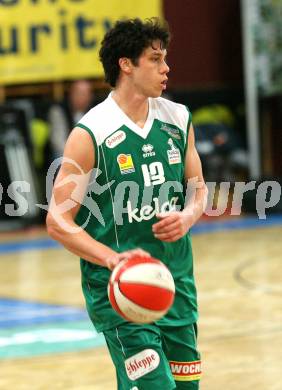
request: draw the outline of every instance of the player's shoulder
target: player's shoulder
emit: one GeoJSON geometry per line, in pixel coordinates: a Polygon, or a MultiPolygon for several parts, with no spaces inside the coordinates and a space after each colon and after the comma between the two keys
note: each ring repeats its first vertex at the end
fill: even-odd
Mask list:
{"type": "Polygon", "coordinates": [[[106,99],[92,108],[80,119],[79,124],[82,124],[88,127],[92,128],[93,125],[101,125],[101,121],[103,124],[107,119],[107,115],[104,115],[109,111],[110,107],[110,103],[108,98],[106,98],[106,99]]]}
{"type": "Polygon", "coordinates": [[[120,126],[122,125],[122,119],[118,111],[113,105],[112,100],[108,96],[105,100],[98,104],[87,112],[81,119],[76,126],[84,128],[95,137],[97,143],[99,144],[103,142],[103,140],[120,126]]]}
{"type": "Polygon", "coordinates": [[[191,115],[188,109],[185,105],[178,103],[162,97],[152,99],[153,102],[152,105],[155,112],[156,118],[164,122],[170,123],[175,125],[184,131],[186,131],[189,123],[191,120],[191,115]]]}

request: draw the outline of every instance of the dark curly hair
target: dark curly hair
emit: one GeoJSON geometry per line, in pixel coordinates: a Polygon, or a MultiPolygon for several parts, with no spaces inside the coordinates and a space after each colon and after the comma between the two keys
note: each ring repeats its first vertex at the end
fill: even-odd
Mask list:
{"type": "Polygon", "coordinates": [[[143,22],[138,18],[133,19],[119,20],[115,24],[105,35],[100,50],[99,55],[104,69],[106,81],[113,87],[115,87],[120,73],[119,59],[123,57],[129,58],[135,66],[138,65],[138,60],[143,51],[152,44],[153,40],[160,40],[163,48],[167,48],[170,40],[170,33],[166,22],[162,23],[158,18],[147,19],[143,22]]]}

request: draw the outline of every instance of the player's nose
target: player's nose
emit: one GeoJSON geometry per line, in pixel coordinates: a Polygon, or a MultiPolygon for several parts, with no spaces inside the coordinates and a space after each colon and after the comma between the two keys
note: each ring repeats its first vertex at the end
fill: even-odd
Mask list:
{"type": "Polygon", "coordinates": [[[167,74],[170,70],[170,69],[167,63],[165,61],[164,63],[164,69],[163,73],[167,74]]]}

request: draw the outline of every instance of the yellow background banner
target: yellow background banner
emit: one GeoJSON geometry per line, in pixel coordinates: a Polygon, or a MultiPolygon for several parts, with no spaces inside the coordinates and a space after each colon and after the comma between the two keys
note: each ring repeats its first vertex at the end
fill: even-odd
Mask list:
{"type": "Polygon", "coordinates": [[[0,0],[0,81],[2,85],[81,78],[101,77],[103,73],[98,57],[98,52],[102,38],[110,26],[118,19],[126,17],[138,17],[142,19],[154,16],[162,16],[162,0],[144,0],[140,1],[132,0],[0,0]]]}

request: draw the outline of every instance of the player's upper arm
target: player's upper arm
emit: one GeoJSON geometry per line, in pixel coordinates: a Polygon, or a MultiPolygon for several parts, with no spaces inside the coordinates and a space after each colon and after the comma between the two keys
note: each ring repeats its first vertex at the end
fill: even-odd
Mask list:
{"type": "Polygon", "coordinates": [[[195,144],[195,139],[194,130],[192,124],[191,124],[189,129],[188,142],[187,150],[185,160],[185,178],[187,182],[190,179],[195,178],[197,177],[199,182],[204,182],[203,174],[202,170],[202,166],[195,144]]]}
{"type": "Polygon", "coordinates": [[[91,171],[95,163],[95,154],[93,142],[88,132],[81,128],[77,127],[72,130],[72,131],[66,143],[64,153],[62,164],[54,184],[52,198],[47,219],[47,223],[54,220],[54,212],[59,212],[62,217],[74,219],[79,209],[85,194],[89,180],[91,171]]]}
{"type": "Polygon", "coordinates": [[[93,142],[89,133],[85,130],[79,127],[75,127],[70,134],[66,143],[64,151],[64,159],[69,159],[74,161],[81,167],[84,172],[87,172],[92,169],[95,163],[95,155],[93,142]]]}

